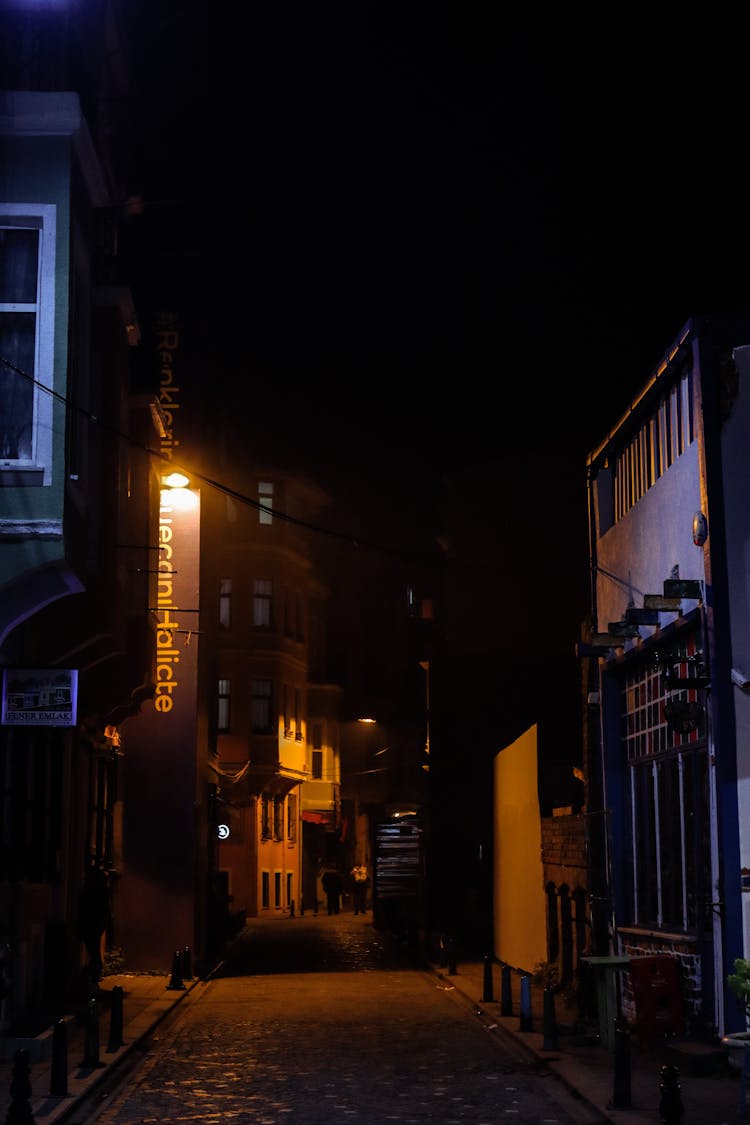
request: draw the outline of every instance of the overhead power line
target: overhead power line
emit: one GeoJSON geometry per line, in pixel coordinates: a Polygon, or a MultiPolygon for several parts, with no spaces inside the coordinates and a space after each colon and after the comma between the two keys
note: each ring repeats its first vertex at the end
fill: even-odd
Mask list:
{"type": "MultiPolygon", "coordinates": [[[[181,458],[178,463],[191,477],[237,502],[251,507],[256,510],[272,514],[275,518],[316,533],[347,543],[352,547],[376,551],[385,554],[433,563],[444,559],[443,555],[437,551],[433,554],[389,546],[296,517],[279,509],[271,507],[248,495],[194,469],[181,458]]],[[[146,454],[160,460],[169,465],[175,465],[173,456],[139,441],[130,434],[107,422],[84,407],[71,402],[67,397],[45,385],[0,354],[0,363],[18,375],[26,379],[69,409],[74,411],[88,422],[146,454]]]]}

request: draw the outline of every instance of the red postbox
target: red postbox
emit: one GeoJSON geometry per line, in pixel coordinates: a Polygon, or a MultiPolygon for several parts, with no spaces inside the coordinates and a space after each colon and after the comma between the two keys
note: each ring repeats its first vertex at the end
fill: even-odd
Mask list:
{"type": "Polygon", "coordinates": [[[631,959],[629,969],[636,1010],[636,1032],[642,1040],[650,1041],[659,1036],[673,1034],[682,1034],[684,1030],[680,984],[680,966],[677,958],[667,954],[640,957],[631,959]]]}

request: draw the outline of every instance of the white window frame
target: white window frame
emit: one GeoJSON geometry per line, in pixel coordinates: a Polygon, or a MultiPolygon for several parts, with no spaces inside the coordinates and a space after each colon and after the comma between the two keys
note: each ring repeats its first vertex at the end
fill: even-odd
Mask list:
{"type": "MultiPolygon", "coordinates": [[[[54,385],[54,336],[56,293],[55,280],[56,248],[56,205],[36,203],[0,203],[0,226],[39,230],[38,289],[37,293],[34,386],[32,430],[32,460],[0,460],[0,472],[31,470],[43,470],[41,483],[46,486],[51,485],[52,473],[53,389],[54,385]]],[[[0,305],[0,312],[19,309],[14,305],[0,305]]]]}
{"type": "Polygon", "coordinates": [[[274,499],[274,486],[272,482],[260,481],[258,485],[259,504],[262,506],[259,509],[259,524],[270,525],[273,523],[273,513],[272,511],[274,499]]]}

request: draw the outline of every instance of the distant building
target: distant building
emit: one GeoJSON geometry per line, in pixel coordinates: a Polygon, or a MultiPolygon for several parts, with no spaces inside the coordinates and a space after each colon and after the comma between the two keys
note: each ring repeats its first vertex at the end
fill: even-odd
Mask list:
{"type": "Polygon", "coordinates": [[[268,469],[249,470],[245,475],[246,487],[218,501],[217,570],[217,803],[224,827],[218,846],[216,895],[230,902],[232,910],[253,917],[274,911],[297,912],[315,903],[323,861],[340,827],[338,720],[338,687],[309,679],[324,672],[325,590],[316,572],[307,524],[311,525],[328,499],[310,480],[268,469]]]}

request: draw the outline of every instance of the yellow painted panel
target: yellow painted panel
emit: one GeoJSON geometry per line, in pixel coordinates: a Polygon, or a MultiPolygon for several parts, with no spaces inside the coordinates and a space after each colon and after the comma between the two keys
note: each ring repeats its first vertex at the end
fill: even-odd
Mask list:
{"type": "Polygon", "coordinates": [[[518,969],[531,972],[535,964],[547,959],[546,916],[546,899],[544,893],[541,836],[541,820],[538,795],[537,729],[535,725],[496,755],[494,767],[494,953],[498,959],[518,969]]]}

